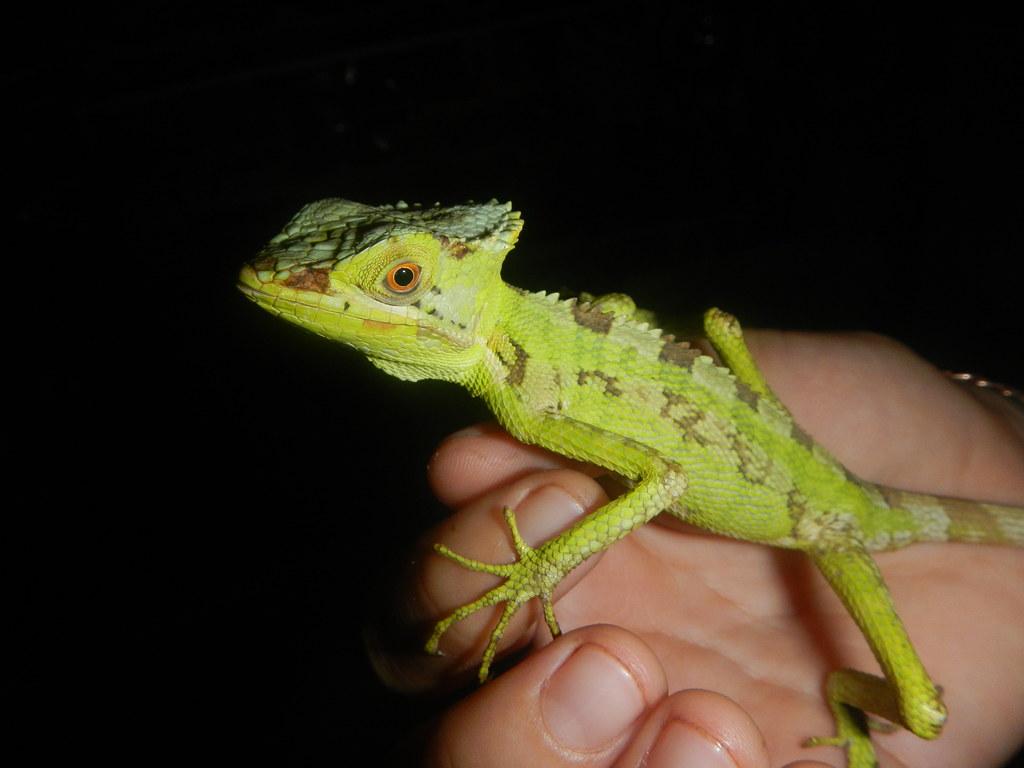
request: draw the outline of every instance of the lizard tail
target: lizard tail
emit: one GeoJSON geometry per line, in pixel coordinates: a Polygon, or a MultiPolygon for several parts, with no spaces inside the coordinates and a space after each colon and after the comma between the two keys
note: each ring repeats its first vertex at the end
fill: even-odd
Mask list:
{"type": "Polygon", "coordinates": [[[1024,508],[998,504],[935,496],[887,488],[880,488],[891,508],[901,509],[916,522],[913,540],[918,541],[947,541],[1024,546],[1024,508]]]}

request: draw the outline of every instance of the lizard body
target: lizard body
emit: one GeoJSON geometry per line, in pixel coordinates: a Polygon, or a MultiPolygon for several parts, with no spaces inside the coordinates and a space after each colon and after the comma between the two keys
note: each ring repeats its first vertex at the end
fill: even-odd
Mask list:
{"type": "Polygon", "coordinates": [[[1024,509],[899,491],[877,486],[855,477],[798,426],[767,385],[748,352],[737,320],[716,309],[705,314],[705,331],[717,359],[652,327],[652,316],[622,294],[561,300],[557,294],[531,293],[505,284],[499,276],[502,262],[515,243],[523,222],[507,203],[447,207],[369,206],[332,198],[305,206],[240,274],[239,288],[261,307],[328,338],[355,347],[386,372],[406,380],[433,378],[456,382],[485,401],[500,423],[516,438],[606,468],[622,477],[631,489],[534,549],[520,539],[512,510],[505,511],[519,560],[510,564],[489,564],[465,558],[438,544],[437,551],[468,568],[502,576],[506,581],[438,622],[426,648],[436,652],[439,638],[453,623],[488,605],[506,604],[483,656],[479,679],[486,680],[501,635],[517,608],[537,596],[553,635],[559,632],[550,598],[556,586],[574,567],[664,511],[718,534],[807,552],[854,617],[880,664],[884,678],[846,669],[831,673],[826,690],[837,725],[837,735],[807,742],[846,746],[851,768],[877,765],[862,713],[872,712],[930,739],[938,735],[946,716],[940,696],[909,641],[869,552],[897,548],[918,541],[963,541],[1024,545],[1024,509]]]}

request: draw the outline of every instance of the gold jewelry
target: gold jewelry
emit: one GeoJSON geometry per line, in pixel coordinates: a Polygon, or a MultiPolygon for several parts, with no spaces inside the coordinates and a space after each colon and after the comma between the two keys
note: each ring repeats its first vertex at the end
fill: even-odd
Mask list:
{"type": "Polygon", "coordinates": [[[946,374],[955,382],[992,391],[1008,399],[1015,404],[1024,407],[1024,391],[1005,384],[999,383],[968,372],[955,372],[947,371],[946,374]]]}

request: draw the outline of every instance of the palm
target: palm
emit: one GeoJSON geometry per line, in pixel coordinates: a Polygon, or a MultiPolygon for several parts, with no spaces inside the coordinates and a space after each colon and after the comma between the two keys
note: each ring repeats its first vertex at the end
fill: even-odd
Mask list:
{"type": "MultiPolygon", "coordinates": [[[[617,624],[637,634],[655,651],[666,671],[670,690],[705,687],[736,699],[762,728],[774,762],[815,757],[843,762],[824,748],[804,751],[799,744],[809,736],[830,735],[834,726],[823,696],[823,681],[830,670],[847,666],[875,672],[876,665],[860,633],[810,562],[801,554],[718,538],[670,524],[646,526],[616,545],[557,602],[557,614],[563,630],[598,623],[617,624]]],[[[1024,497],[1024,439],[1000,417],[948,383],[907,351],[873,338],[849,337],[834,339],[765,334],[750,339],[769,381],[800,423],[849,467],[869,479],[892,485],[954,495],[1020,502],[1024,497]]],[[[995,765],[1024,735],[1019,702],[1024,700],[1024,589],[1024,557],[1019,549],[945,544],[917,546],[876,557],[913,641],[934,679],[944,687],[951,718],[940,742],[925,742],[904,731],[877,737],[876,744],[884,764],[995,765]]],[[[488,458],[503,439],[491,434],[476,455],[453,446],[434,466],[433,479],[441,497],[456,507],[486,506],[527,473],[572,463],[515,446],[499,461],[488,458]]],[[[482,627],[467,621],[460,634],[464,644],[482,627]]],[[[534,625],[535,643],[549,641],[541,620],[534,625]]]]}
{"type": "MultiPolygon", "coordinates": [[[[809,561],[798,554],[649,525],[617,545],[556,607],[565,629],[600,622],[626,627],[644,639],[661,659],[668,675],[670,690],[698,687],[718,691],[738,701],[762,728],[776,761],[812,757],[839,760],[824,749],[804,750],[799,745],[808,736],[830,734],[833,727],[821,690],[828,671],[845,665],[867,670],[878,669],[860,634],[809,561]]],[[[955,554],[944,556],[934,544],[878,558],[912,637],[934,677],[945,687],[952,718],[941,742],[925,742],[904,732],[878,738],[877,746],[909,764],[986,764],[981,755],[998,754],[1013,742],[1013,715],[1024,692],[1024,678],[1014,660],[1016,642],[1006,636],[1024,634],[1024,598],[1018,592],[1016,607],[1007,604],[1007,574],[1016,571],[1017,584],[1021,582],[1022,559],[1017,551],[955,545],[955,554]],[[1004,700],[1002,711],[993,711],[992,701],[1004,700]],[[1013,695],[1006,687],[1016,672],[1013,695]],[[1000,648],[1002,663],[992,656],[1000,648]]]]}

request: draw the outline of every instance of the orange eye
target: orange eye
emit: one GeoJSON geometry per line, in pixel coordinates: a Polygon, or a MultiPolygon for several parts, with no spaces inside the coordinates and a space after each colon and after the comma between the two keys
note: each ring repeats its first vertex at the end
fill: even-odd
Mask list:
{"type": "Polygon", "coordinates": [[[403,262],[391,268],[387,274],[386,279],[387,287],[393,292],[402,294],[411,292],[418,284],[420,279],[421,269],[418,264],[411,262],[403,262]]]}

